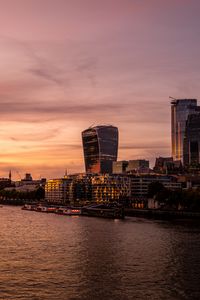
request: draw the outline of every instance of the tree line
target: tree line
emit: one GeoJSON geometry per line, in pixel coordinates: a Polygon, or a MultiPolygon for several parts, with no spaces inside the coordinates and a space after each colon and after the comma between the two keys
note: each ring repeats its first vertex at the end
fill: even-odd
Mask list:
{"type": "Polygon", "coordinates": [[[0,201],[1,203],[14,204],[16,205],[17,204],[21,205],[27,202],[33,202],[43,200],[45,197],[45,192],[44,188],[40,187],[39,186],[36,190],[30,191],[17,191],[17,190],[13,188],[12,190],[6,190],[4,189],[0,190],[0,201]]]}
{"type": "Polygon", "coordinates": [[[160,206],[166,209],[181,209],[191,211],[200,211],[200,188],[192,189],[182,189],[174,191],[172,190],[167,189],[162,183],[158,182],[153,182],[149,185],[148,190],[148,198],[152,198],[160,204],[160,206]]]}

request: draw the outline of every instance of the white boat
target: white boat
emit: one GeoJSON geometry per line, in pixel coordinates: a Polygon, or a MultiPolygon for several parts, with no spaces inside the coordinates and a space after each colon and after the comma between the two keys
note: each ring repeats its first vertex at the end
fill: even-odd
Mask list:
{"type": "Polygon", "coordinates": [[[35,206],[34,205],[26,204],[22,207],[22,210],[27,210],[31,211],[35,210],[35,206]]]}
{"type": "Polygon", "coordinates": [[[58,208],[55,213],[62,215],[71,215],[69,216],[74,215],[81,215],[81,209],[79,208],[64,208],[60,207],[62,208],[58,208]]]}

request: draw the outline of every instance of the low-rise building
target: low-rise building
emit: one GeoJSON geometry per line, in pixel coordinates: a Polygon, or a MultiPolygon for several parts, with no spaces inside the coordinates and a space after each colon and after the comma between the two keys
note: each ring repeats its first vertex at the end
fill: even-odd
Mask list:
{"type": "Polygon", "coordinates": [[[115,161],[113,162],[112,173],[115,174],[121,174],[126,173],[126,170],[128,166],[128,161],[124,160],[122,161],[115,161]]]}
{"type": "Polygon", "coordinates": [[[138,159],[136,160],[130,160],[128,161],[128,165],[126,170],[127,172],[131,172],[138,171],[140,169],[144,169],[142,168],[148,169],[149,167],[149,161],[144,159],[138,159]]]}
{"type": "Polygon", "coordinates": [[[155,162],[154,171],[155,172],[159,174],[179,174],[183,172],[183,168],[181,160],[173,160],[173,157],[158,157],[155,162]]]}
{"type": "Polygon", "coordinates": [[[131,181],[131,196],[132,198],[137,197],[143,197],[143,198],[147,197],[149,184],[150,185],[153,182],[159,182],[163,184],[163,186],[167,188],[167,189],[174,190],[181,189],[181,183],[179,182],[177,182],[177,178],[173,176],[151,175],[138,176],[132,175],[131,177],[130,175],[131,181]]]}
{"type": "Polygon", "coordinates": [[[113,162],[113,174],[119,174],[136,173],[140,173],[141,170],[142,174],[144,172],[148,173],[150,172],[149,165],[149,161],[144,159],[139,159],[135,160],[131,160],[127,161],[125,160],[121,161],[113,162]]]}
{"type": "Polygon", "coordinates": [[[65,178],[53,179],[51,179],[46,182],[45,189],[45,201],[46,201],[53,204],[58,204],[65,205],[70,203],[72,199],[72,181],[73,179],[69,177],[65,178]]]}
{"type": "Polygon", "coordinates": [[[68,204],[75,205],[81,205],[88,204],[92,202],[99,203],[108,203],[117,202],[126,204],[131,202],[137,204],[136,207],[143,208],[147,200],[149,185],[153,182],[161,182],[166,189],[175,190],[181,189],[181,182],[177,182],[177,178],[173,176],[161,175],[134,175],[130,174],[126,175],[120,174],[115,174],[111,175],[107,174],[98,174],[88,175],[79,174],[77,175],[73,175],[65,176],[65,178],[55,179],[48,180],[45,187],[45,198],[47,202],[51,203],[64,205],[68,204]]]}
{"type": "Polygon", "coordinates": [[[131,202],[133,207],[140,208],[147,206],[147,202],[149,185],[153,182],[158,182],[162,183],[164,187],[170,190],[180,190],[182,187],[181,183],[177,181],[177,178],[173,176],[159,175],[138,175],[140,176],[134,175],[130,175],[131,183],[131,202]]]}
{"type": "Polygon", "coordinates": [[[129,200],[131,191],[130,186],[130,180],[127,176],[119,175],[108,175],[110,174],[102,175],[97,174],[91,175],[80,175],[69,175],[64,178],[48,180],[45,186],[45,200],[50,203],[66,205],[66,204],[77,205],[81,205],[88,204],[92,202],[99,203],[122,202],[129,200]]]}
{"type": "Polygon", "coordinates": [[[92,198],[94,202],[124,202],[129,201],[131,193],[130,184],[130,178],[126,176],[120,175],[99,175],[97,176],[92,176],[91,180],[92,188],[92,198]]]}

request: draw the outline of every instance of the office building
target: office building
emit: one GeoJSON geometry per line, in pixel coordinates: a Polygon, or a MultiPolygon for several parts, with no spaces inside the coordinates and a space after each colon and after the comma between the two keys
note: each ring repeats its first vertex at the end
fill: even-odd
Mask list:
{"type": "Polygon", "coordinates": [[[92,194],[92,189],[91,180],[91,176],[86,174],[79,174],[75,175],[71,175],[72,181],[70,188],[70,204],[75,205],[84,205],[88,204],[93,201],[92,194]]]}
{"type": "Polygon", "coordinates": [[[147,160],[142,159],[138,159],[136,160],[129,160],[128,162],[128,166],[126,170],[127,172],[138,171],[143,168],[148,169],[149,167],[149,161],[147,160]]]}
{"type": "Polygon", "coordinates": [[[130,193],[130,179],[126,176],[121,175],[97,174],[87,174],[85,175],[79,174],[75,175],[70,175],[64,178],[52,179],[47,181],[45,187],[45,199],[49,204],[68,205],[66,204],[75,205],[83,205],[88,204],[93,202],[98,203],[105,203],[118,202],[123,203],[129,201],[130,193]]]}
{"type": "Polygon", "coordinates": [[[150,172],[149,165],[149,161],[147,160],[141,159],[137,159],[139,160],[131,160],[127,161],[125,160],[121,161],[113,162],[113,174],[133,173],[148,173],[150,172]]]}
{"type": "Polygon", "coordinates": [[[124,203],[129,201],[131,191],[130,186],[130,180],[127,176],[119,175],[110,175],[106,174],[104,175],[96,175],[92,176],[91,180],[92,188],[92,200],[97,203],[110,203],[115,202],[124,203]]]}
{"type": "Polygon", "coordinates": [[[177,182],[177,178],[173,176],[159,175],[142,175],[138,176],[134,175],[130,175],[131,183],[131,196],[132,200],[141,198],[143,199],[147,198],[149,185],[154,182],[158,182],[162,183],[164,187],[170,190],[180,190],[181,188],[181,183],[179,183],[177,182]]]}
{"type": "Polygon", "coordinates": [[[172,155],[174,160],[179,160],[183,161],[183,141],[184,139],[186,122],[189,115],[198,112],[199,108],[198,106],[197,108],[197,100],[195,99],[175,99],[171,101],[171,129],[172,151],[172,155]]]}
{"type": "Polygon", "coordinates": [[[164,174],[179,174],[183,172],[182,164],[181,160],[173,160],[173,157],[158,157],[157,159],[156,157],[155,165],[153,169],[155,173],[164,174]]]}
{"type": "Polygon", "coordinates": [[[121,174],[126,173],[126,170],[128,166],[128,161],[122,160],[124,161],[114,161],[113,164],[113,168],[112,173],[115,174],[121,174]]]}
{"type": "Polygon", "coordinates": [[[197,114],[189,115],[186,124],[185,134],[184,143],[184,166],[186,166],[199,167],[200,161],[200,113],[197,114]]]}
{"type": "Polygon", "coordinates": [[[63,178],[55,179],[51,179],[46,182],[45,189],[45,201],[52,204],[58,204],[65,205],[70,203],[71,201],[72,178],[68,177],[70,178],[63,178]]]}
{"type": "Polygon", "coordinates": [[[173,157],[158,157],[155,162],[154,171],[158,173],[167,173],[168,170],[172,168],[173,164],[173,157]]]}
{"type": "Polygon", "coordinates": [[[100,126],[91,127],[87,129],[82,132],[82,137],[84,156],[86,173],[95,174],[93,173],[103,174],[108,173],[112,173],[112,163],[117,160],[118,146],[118,128],[110,125],[98,125],[100,126]]]}

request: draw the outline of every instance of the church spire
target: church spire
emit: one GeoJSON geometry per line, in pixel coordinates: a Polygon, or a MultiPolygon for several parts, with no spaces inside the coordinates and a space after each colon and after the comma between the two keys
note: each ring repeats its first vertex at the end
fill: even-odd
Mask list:
{"type": "Polygon", "coordinates": [[[12,177],[11,173],[11,169],[9,172],[9,179],[11,182],[11,177],[12,177]]]}

